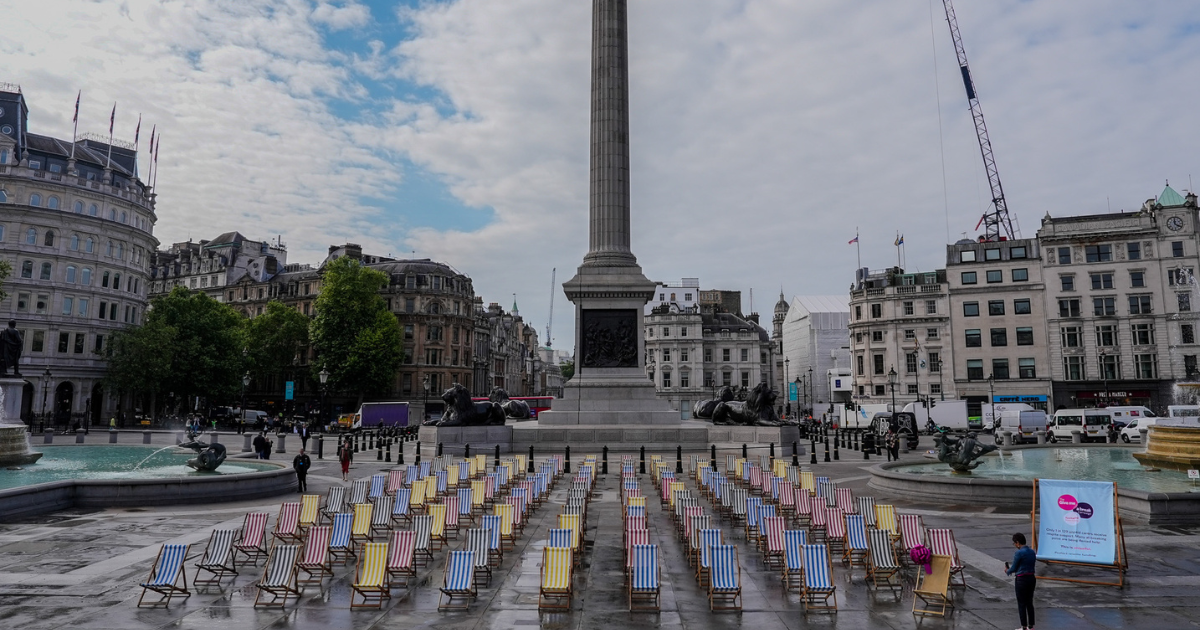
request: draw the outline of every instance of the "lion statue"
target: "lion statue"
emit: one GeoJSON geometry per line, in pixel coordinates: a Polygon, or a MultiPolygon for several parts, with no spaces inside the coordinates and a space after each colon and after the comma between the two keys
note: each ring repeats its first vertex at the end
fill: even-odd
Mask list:
{"type": "Polygon", "coordinates": [[[491,402],[474,402],[468,390],[462,385],[456,382],[440,396],[447,405],[447,410],[440,419],[427,421],[424,426],[437,426],[441,427],[464,426],[504,425],[506,420],[504,411],[499,404],[491,402]]]}
{"type": "Polygon", "coordinates": [[[712,415],[713,425],[779,426],[781,423],[774,410],[774,405],[777,395],[766,383],[760,383],[748,394],[746,402],[730,401],[723,401],[717,404],[712,415]]]}
{"type": "Polygon", "coordinates": [[[734,400],[734,396],[730,387],[724,386],[718,391],[717,398],[713,400],[703,400],[699,401],[693,406],[692,417],[698,419],[706,419],[711,420],[717,405],[723,402],[729,402],[734,400]]]}
{"type": "Polygon", "coordinates": [[[489,401],[500,406],[504,412],[507,418],[525,420],[531,417],[529,404],[524,401],[518,400],[512,400],[503,388],[497,387],[492,390],[489,396],[489,401]]]}

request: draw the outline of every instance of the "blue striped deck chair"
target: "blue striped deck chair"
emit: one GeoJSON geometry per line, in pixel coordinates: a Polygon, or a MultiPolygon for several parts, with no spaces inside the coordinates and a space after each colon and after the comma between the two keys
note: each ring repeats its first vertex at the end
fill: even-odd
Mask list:
{"type": "Polygon", "coordinates": [[[759,550],[765,549],[765,533],[763,525],[765,517],[776,517],[776,506],[769,504],[763,503],[758,506],[758,511],[757,528],[754,539],[759,550]]]}
{"type": "Polygon", "coordinates": [[[332,560],[337,564],[345,565],[350,557],[356,557],[351,540],[353,514],[347,513],[334,514],[329,550],[332,560]]]}
{"type": "Polygon", "coordinates": [[[723,544],[723,539],[722,530],[718,529],[705,529],[696,533],[699,539],[699,558],[697,564],[697,571],[696,576],[699,585],[706,585],[708,582],[708,577],[711,564],[711,557],[712,549],[723,544]]]}
{"type": "Polygon", "coordinates": [[[390,599],[390,590],[387,578],[388,543],[367,543],[363,545],[354,580],[350,583],[352,590],[350,604],[351,609],[367,607],[381,608],[384,599],[390,599]],[[356,603],[356,597],[362,597],[362,603],[356,603]]]}
{"type": "Polygon", "coordinates": [[[455,610],[467,610],[471,600],[477,596],[474,577],[475,565],[475,552],[471,550],[451,551],[448,556],[440,598],[438,611],[455,610]],[[456,604],[456,600],[462,603],[456,604]]]}
{"type": "Polygon", "coordinates": [[[501,516],[492,514],[494,515],[484,515],[481,520],[482,528],[489,531],[488,552],[489,564],[494,567],[499,567],[503,559],[503,553],[501,543],[501,516]]]}
{"type": "Polygon", "coordinates": [[[335,485],[330,487],[329,492],[326,498],[324,507],[321,510],[321,515],[331,521],[336,513],[340,513],[345,511],[345,486],[335,485]]]}
{"type": "Polygon", "coordinates": [[[737,547],[733,545],[717,545],[710,548],[710,560],[708,592],[708,596],[710,603],[710,611],[741,610],[740,564],[738,558],[737,547]]]}
{"type": "Polygon", "coordinates": [[[473,491],[469,486],[464,488],[459,488],[457,492],[459,509],[458,511],[460,524],[463,521],[475,522],[475,518],[472,512],[472,498],[473,491]]]}
{"type": "Polygon", "coordinates": [[[633,545],[633,560],[632,571],[628,591],[629,611],[660,611],[660,571],[658,559],[658,545],[633,545]]]}
{"type": "Polygon", "coordinates": [[[470,480],[470,466],[468,462],[464,461],[459,463],[458,468],[459,472],[458,483],[461,484],[470,480]]]}
{"type": "Polygon", "coordinates": [[[474,551],[474,580],[476,588],[490,585],[492,574],[491,568],[488,562],[488,546],[490,535],[490,530],[477,528],[467,530],[466,542],[464,549],[474,551]]]}
{"type": "Polygon", "coordinates": [[[430,476],[431,470],[431,466],[430,462],[426,461],[419,464],[419,478],[425,478],[430,476]]]}
{"type": "Polygon", "coordinates": [[[349,495],[349,503],[352,505],[367,503],[367,496],[370,484],[370,479],[357,479],[352,480],[349,495]]]}
{"type": "Polygon", "coordinates": [[[805,567],[804,578],[804,586],[801,595],[806,613],[811,610],[827,612],[837,612],[836,587],[833,582],[831,562],[828,549],[825,545],[803,545],[805,567]]]}
{"type": "Polygon", "coordinates": [[[631,475],[636,474],[634,465],[630,464],[622,464],[622,471],[623,475],[631,475]]]}
{"type": "Polygon", "coordinates": [[[396,492],[393,503],[391,517],[393,523],[399,525],[401,521],[411,523],[412,513],[410,509],[411,493],[411,489],[407,488],[402,488],[396,492]]]}
{"type": "Polygon", "coordinates": [[[434,518],[431,514],[414,516],[412,522],[412,530],[415,534],[414,556],[414,560],[417,566],[426,566],[426,564],[433,561],[432,545],[433,533],[432,531],[434,518]]]}
{"type": "Polygon", "coordinates": [[[639,516],[644,517],[646,516],[646,510],[645,506],[633,505],[627,505],[626,508],[626,517],[635,517],[639,516]]]}
{"type": "Polygon", "coordinates": [[[423,478],[420,473],[420,466],[414,464],[406,467],[405,479],[406,485],[411,486],[413,482],[423,478]]]}
{"type": "Polygon", "coordinates": [[[780,496],[780,489],[781,485],[785,484],[786,480],[781,477],[772,476],[770,477],[771,487],[771,496],[774,501],[778,503],[780,496]]]}
{"type": "Polygon", "coordinates": [[[233,541],[237,530],[227,529],[216,529],[211,533],[209,542],[203,557],[196,565],[198,570],[194,582],[195,586],[219,584],[221,579],[227,576],[238,576],[237,572],[233,562],[233,541]],[[213,575],[210,579],[201,580],[199,570],[207,571],[213,575]]]}
{"type": "Polygon", "coordinates": [[[547,546],[552,547],[565,547],[570,548],[573,544],[573,530],[564,528],[553,528],[548,531],[548,541],[547,546]]]}
{"type": "Polygon", "coordinates": [[[689,565],[691,565],[698,560],[699,552],[699,546],[701,542],[698,532],[714,528],[711,515],[703,515],[689,517],[689,525],[686,534],[687,553],[689,565]]]}
{"type": "Polygon", "coordinates": [[[897,597],[901,597],[902,585],[900,575],[901,568],[896,557],[889,531],[872,528],[868,530],[868,541],[869,551],[867,569],[867,577],[869,581],[869,585],[877,589],[881,586],[885,586],[892,590],[897,597]]]}
{"type": "Polygon", "coordinates": [[[571,548],[565,547],[543,547],[538,610],[569,610],[571,605],[573,569],[573,553],[571,548]]]}
{"type": "Polygon", "coordinates": [[[744,529],[748,541],[756,540],[757,536],[759,509],[762,503],[762,499],[758,497],[747,497],[744,501],[745,516],[744,529]]]}
{"type": "Polygon", "coordinates": [[[139,599],[138,607],[163,605],[168,607],[172,598],[177,596],[186,598],[191,596],[187,584],[186,572],[184,564],[190,544],[165,544],[161,548],[149,576],[146,581],[140,584],[143,589],[143,593],[139,599]],[[161,596],[158,600],[149,602],[145,601],[147,591],[153,591],[161,596]]]}
{"type": "Polygon", "coordinates": [[[387,473],[378,473],[373,475],[370,480],[370,486],[368,494],[368,499],[371,501],[375,501],[386,493],[387,481],[387,473]]]}
{"type": "Polygon", "coordinates": [[[805,530],[784,530],[784,562],[781,579],[784,585],[785,591],[801,591],[803,587],[804,564],[803,547],[808,543],[805,530]]]}
{"type": "Polygon", "coordinates": [[[297,561],[300,549],[299,545],[277,545],[272,548],[271,554],[265,567],[261,579],[254,585],[258,588],[254,606],[285,606],[288,598],[294,594],[299,600],[301,594],[297,586],[297,561]],[[273,598],[266,602],[263,598],[264,593],[269,593],[273,598]]]}
{"type": "Polygon", "coordinates": [[[866,569],[868,565],[869,545],[864,517],[860,514],[845,514],[847,539],[844,546],[842,562],[852,570],[854,566],[860,566],[866,569]]]}
{"type": "Polygon", "coordinates": [[[437,490],[437,494],[442,495],[446,494],[448,486],[448,471],[443,470],[435,473],[437,490]]]}

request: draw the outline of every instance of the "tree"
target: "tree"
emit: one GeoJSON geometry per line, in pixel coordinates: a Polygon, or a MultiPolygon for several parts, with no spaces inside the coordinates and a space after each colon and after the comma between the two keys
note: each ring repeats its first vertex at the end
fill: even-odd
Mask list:
{"type": "Polygon", "coordinates": [[[195,395],[227,400],[238,395],[242,386],[241,377],[246,368],[243,352],[245,345],[244,318],[231,307],[215,300],[203,293],[193,292],[183,287],[176,287],[171,293],[154,299],[147,314],[146,325],[161,324],[175,329],[176,333],[171,346],[171,367],[162,388],[189,400],[195,395]]]}
{"type": "Polygon", "coordinates": [[[272,300],[267,305],[263,314],[245,322],[248,368],[252,375],[260,379],[270,376],[283,374],[293,367],[299,348],[307,344],[310,320],[304,315],[276,300],[272,300]]]}
{"type": "Polygon", "coordinates": [[[159,319],[149,318],[145,326],[129,327],[119,331],[113,335],[107,348],[108,370],[104,380],[106,386],[112,390],[150,395],[149,417],[155,416],[157,394],[170,379],[174,344],[177,334],[176,329],[164,323],[159,319]]]}
{"type": "Polygon", "coordinates": [[[565,360],[559,365],[564,381],[568,381],[573,377],[575,369],[574,360],[565,360]]]}
{"type": "Polygon", "coordinates": [[[310,338],[317,357],[312,367],[314,379],[323,368],[329,372],[329,385],[333,388],[357,392],[360,404],[365,394],[390,391],[403,358],[402,335],[398,322],[377,292],[389,283],[386,274],[366,267],[353,258],[343,257],[327,264],[323,271],[320,294],[316,301],[316,314],[310,326],[310,338]]]}

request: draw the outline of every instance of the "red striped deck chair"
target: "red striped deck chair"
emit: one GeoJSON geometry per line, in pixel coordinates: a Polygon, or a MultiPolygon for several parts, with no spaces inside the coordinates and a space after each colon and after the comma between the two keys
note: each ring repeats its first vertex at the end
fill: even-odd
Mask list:
{"type": "Polygon", "coordinates": [[[960,577],[961,585],[965,588],[965,581],[964,566],[960,559],[954,535],[952,529],[936,528],[929,528],[927,533],[931,551],[935,554],[947,556],[951,559],[950,570],[951,580],[955,573],[960,577]]]}
{"type": "Polygon", "coordinates": [[[639,544],[633,547],[632,551],[633,561],[628,588],[629,611],[660,611],[660,585],[661,579],[657,545],[639,544]]]}
{"type": "Polygon", "coordinates": [[[763,472],[758,466],[751,464],[749,467],[749,485],[750,489],[753,494],[761,496],[763,493],[764,486],[763,481],[763,472]]]}
{"type": "Polygon", "coordinates": [[[150,574],[145,582],[140,583],[143,592],[138,602],[137,607],[163,605],[169,607],[170,602],[173,597],[191,597],[187,584],[185,561],[190,544],[166,544],[161,547],[150,574]],[[146,602],[145,598],[148,591],[153,591],[161,597],[157,601],[146,602]]]}
{"type": "Polygon", "coordinates": [[[784,551],[782,573],[781,578],[786,592],[795,591],[800,593],[803,589],[804,561],[803,548],[807,543],[807,536],[804,530],[785,530],[783,537],[784,551]]]}
{"type": "Polygon", "coordinates": [[[405,479],[406,471],[402,469],[393,469],[388,472],[386,490],[386,494],[395,495],[398,491],[406,486],[405,479]]]}
{"type": "Polygon", "coordinates": [[[283,502],[281,506],[272,535],[282,543],[299,544],[303,542],[303,537],[299,530],[299,517],[301,504],[297,502],[283,502]]]}
{"type": "Polygon", "coordinates": [[[513,508],[513,520],[514,538],[520,535],[524,528],[523,513],[523,508],[524,502],[520,497],[510,496],[506,500],[508,505],[513,508]]]}
{"type": "Polygon", "coordinates": [[[465,551],[451,551],[448,556],[441,593],[439,597],[439,611],[452,610],[467,610],[471,600],[478,596],[474,581],[475,558],[472,550],[465,551]],[[456,604],[455,600],[461,600],[461,604],[456,604]],[[443,604],[442,596],[447,598],[443,604]]]}
{"type": "Polygon", "coordinates": [[[300,549],[298,545],[277,545],[273,548],[260,580],[255,586],[258,590],[255,601],[254,606],[285,606],[288,598],[294,594],[299,600],[301,594],[296,584],[297,572],[296,564],[300,549]],[[270,594],[272,599],[268,601],[263,599],[264,592],[270,594]]]}
{"type": "Polygon", "coordinates": [[[796,497],[795,518],[796,522],[802,526],[807,526],[811,524],[812,510],[813,502],[809,493],[805,490],[801,488],[796,490],[796,497]]]}
{"type": "Polygon", "coordinates": [[[443,499],[443,504],[446,505],[444,530],[447,538],[456,538],[459,530],[460,508],[460,500],[457,494],[454,496],[448,496],[443,499]]]}
{"type": "Polygon", "coordinates": [[[710,561],[709,580],[707,592],[710,603],[710,611],[741,610],[741,604],[740,567],[737,547],[733,545],[718,545],[710,548],[710,561]]]}
{"type": "Polygon", "coordinates": [[[209,542],[203,557],[196,565],[198,570],[194,582],[196,586],[218,584],[226,576],[237,576],[238,573],[233,565],[233,542],[237,530],[227,529],[216,529],[211,533],[209,542]],[[200,579],[200,570],[211,573],[212,577],[204,580],[200,579]]]}
{"type": "Polygon", "coordinates": [[[921,516],[916,514],[898,514],[897,516],[901,533],[900,546],[900,550],[905,559],[909,558],[911,550],[917,546],[925,544],[925,528],[923,524],[921,516]]]}
{"type": "Polygon", "coordinates": [[[837,508],[827,508],[825,512],[826,514],[826,533],[825,540],[830,552],[844,552],[846,544],[846,536],[847,534],[845,516],[843,512],[837,508]]]}
{"type": "Polygon", "coordinates": [[[856,507],[851,488],[835,488],[835,504],[837,508],[842,510],[847,515],[856,513],[856,507]]]}
{"type": "Polygon", "coordinates": [[[765,531],[763,528],[764,519],[768,517],[773,517],[777,516],[776,511],[776,505],[764,504],[758,505],[758,527],[752,540],[755,542],[757,549],[761,552],[765,551],[766,543],[765,531]]]}
{"type": "Polygon", "coordinates": [[[763,556],[764,565],[768,568],[783,567],[785,519],[779,516],[769,516],[763,519],[762,528],[765,533],[765,544],[763,556]]]}
{"type": "Polygon", "coordinates": [[[386,565],[387,580],[390,587],[408,587],[410,579],[415,579],[417,575],[415,565],[415,532],[406,530],[392,532],[388,547],[388,557],[386,565]]]}
{"type": "Polygon", "coordinates": [[[235,555],[234,562],[235,568],[239,564],[237,554],[245,555],[246,559],[240,564],[256,564],[260,558],[266,559],[268,554],[267,550],[264,544],[266,539],[266,525],[269,513],[248,513],[245,517],[240,537],[234,544],[235,555]]]}
{"type": "Polygon", "coordinates": [[[359,558],[355,577],[351,584],[352,590],[350,604],[351,609],[366,607],[381,608],[384,599],[390,599],[390,589],[387,579],[387,543],[365,543],[359,558]],[[356,602],[356,598],[363,598],[361,603],[356,602]]]}
{"type": "Polygon", "coordinates": [[[778,484],[779,494],[779,507],[782,516],[794,518],[796,510],[796,502],[795,489],[794,485],[785,481],[778,484]]]}
{"type": "Polygon", "coordinates": [[[625,557],[625,567],[627,576],[632,569],[633,563],[633,547],[637,545],[643,545],[650,544],[648,530],[643,528],[626,530],[625,557]]]}
{"type": "Polygon", "coordinates": [[[823,501],[815,500],[812,504],[812,510],[809,530],[811,539],[810,544],[825,543],[827,510],[823,501]]]}
{"type": "Polygon", "coordinates": [[[680,539],[686,541],[688,527],[691,523],[691,518],[703,515],[703,508],[697,504],[690,506],[684,506],[680,508],[682,512],[677,524],[677,534],[680,539]]]}
{"type": "Polygon", "coordinates": [[[310,528],[308,537],[303,549],[303,553],[297,564],[298,573],[297,578],[297,585],[322,585],[325,577],[334,577],[329,551],[332,527],[328,526],[315,526],[310,528]],[[299,572],[303,572],[304,576],[300,577],[299,572]]]}

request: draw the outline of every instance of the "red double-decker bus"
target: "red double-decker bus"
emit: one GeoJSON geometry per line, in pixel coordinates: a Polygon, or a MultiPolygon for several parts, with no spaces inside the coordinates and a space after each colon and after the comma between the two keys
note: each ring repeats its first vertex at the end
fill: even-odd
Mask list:
{"type": "MultiPolygon", "coordinates": [[[[530,409],[531,419],[537,419],[540,412],[550,410],[554,399],[552,396],[531,396],[527,397],[510,397],[511,400],[517,400],[526,402],[530,409]]],[[[477,397],[472,399],[475,402],[484,402],[489,400],[485,397],[477,397]]]]}

